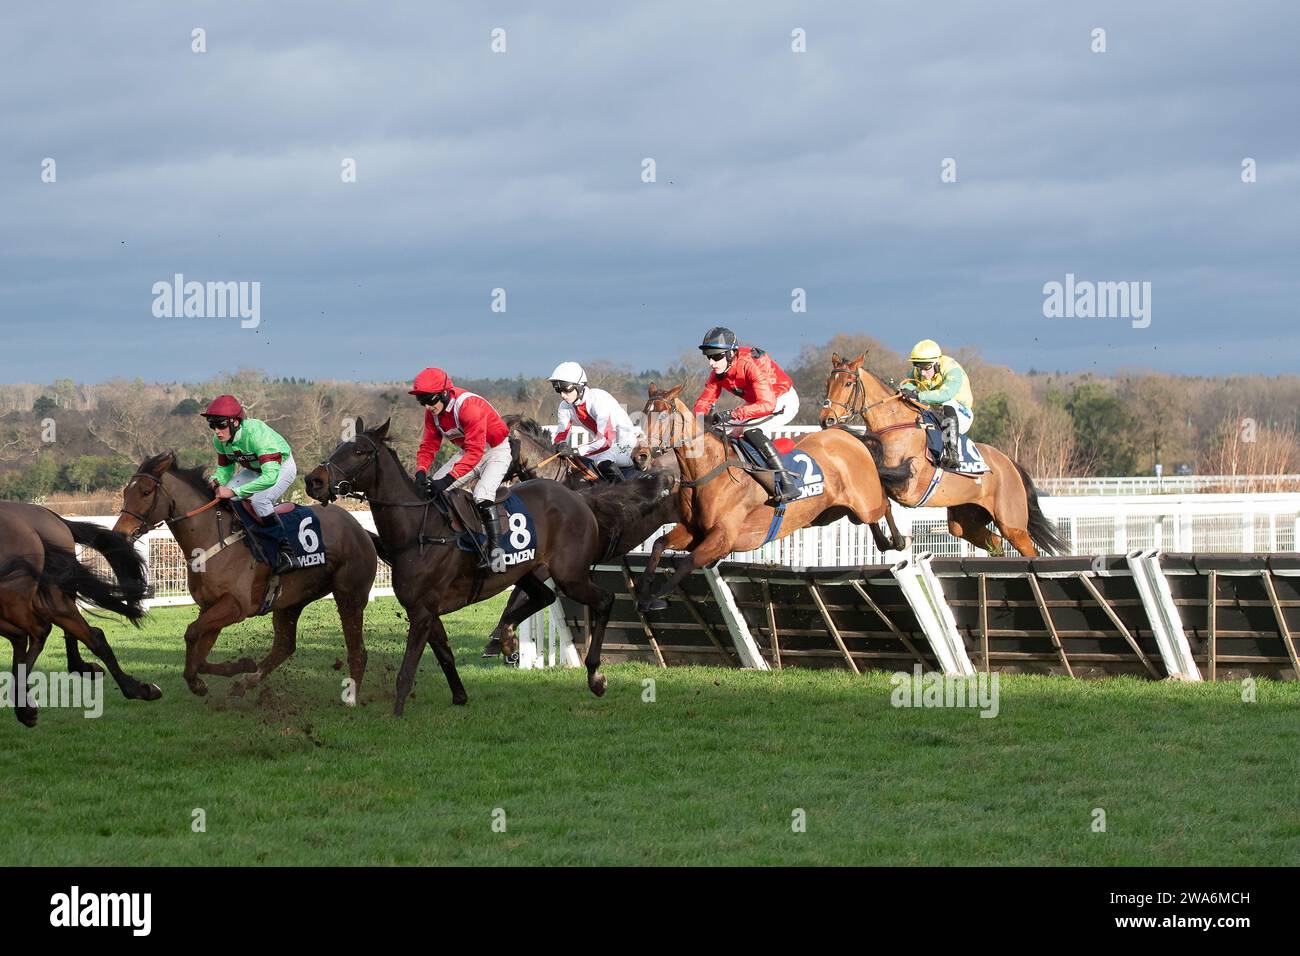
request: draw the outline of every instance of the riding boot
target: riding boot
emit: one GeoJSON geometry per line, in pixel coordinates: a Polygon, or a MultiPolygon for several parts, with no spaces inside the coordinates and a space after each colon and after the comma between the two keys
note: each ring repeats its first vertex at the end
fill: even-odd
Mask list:
{"type": "Polygon", "coordinates": [[[611,483],[620,483],[624,480],[621,469],[612,461],[607,460],[596,463],[596,470],[605,481],[611,483]]]}
{"type": "Polygon", "coordinates": [[[940,466],[944,468],[957,469],[960,464],[960,453],[959,448],[960,434],[956,410],[949,406],[941,406],[941,433],[943,440],[943,450],[941,456],[940,466]]]}
{"type": "Polygon", "coordinates": [[[499,549],[500,531],[496,504],[492,501],[475,501],[482,522],[485,539],[484,550],[487,558],[480,557],[478,568],[492,568],[492,558],[499,549]]]}
{"type": "Polygon", "coordinates": [[[799,494],[795,487],[794,478],[785,469],[769,437],[760,428],[746,430],[744,436],[759,452],[764,459],[766,466],[771,471],[755,473],[755,477],[769,494],[768,505],[775,506],[797,499],[799,494]]]}
{"type": "Polygon", "coordinates": [[[259,521],[265,529],[265,539],[274,544],[276,552],[267,555],[273,569],[273,573],[277,575],[283,574],[293,570],[293,561],[294,553],[287,529],[278,513],[273,512],[270,516],[259,517],[259,521]]]}

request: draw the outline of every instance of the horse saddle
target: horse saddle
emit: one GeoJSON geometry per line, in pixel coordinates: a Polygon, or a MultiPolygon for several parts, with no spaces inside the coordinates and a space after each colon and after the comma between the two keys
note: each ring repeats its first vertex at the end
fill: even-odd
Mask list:
{"type": "MultiPolygon", "coordinates": [[[[464,490],[454,489],[445,493],[444,498],[448,506],[448,515],[454,532],[481,535],[483,531],[481,517],[472,494],[464,490]]],[[[514,488],[498,488],[495,501],[500,526],[504,526],[507,519],[507,512],[503,504],[514,494],[514,488]]]]}
{"type": "Polygon", "coordinates": [[[942,463],[943,459],[943,446],[942,419],[938,413],[927,408],[921,414],[923,426],[925,432],[927,457],[932,465],[961,474],[979,474],[991,471],[975,444],[967,435],[959,435],[957,444],[959,460],[956,468],[944,467],[942,463]]]}
{"type": "MultiPolygon", "coordinates": [[[[504,564],[509,565],[532,560],[536,553],[536,529],[532,516],[521,498],[510,488],[498,493],[496,504],[501,538],[499,542],[504,564]]],[[[479,553],[484,538],[481,519],[475,502],[469,493],[457,489],[444,495],[448,508],[448,517],[457,536],[456,546],[464,551],[479,553]]]]}

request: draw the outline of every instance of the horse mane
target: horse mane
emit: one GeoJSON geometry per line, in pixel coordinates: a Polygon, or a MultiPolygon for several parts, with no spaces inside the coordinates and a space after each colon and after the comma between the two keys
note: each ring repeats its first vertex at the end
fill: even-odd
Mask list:
{"type": "Polygon", "coordinates": [[[522,415],[510,415],[504,417],[504,421],[511,430],[517,429],[524,434],[544,444],[550,444],[550,436],[538,422],[522,415]]]}
{"type": "MultiPolygon", "coordinates": [[[[413,477],[409,474],[399,458],[397,453],[386,437],[378,443],[380,447],[389,453],[406,487],[412,494],[416,494],[417,492],[413,477]]],[[[374,440],[374,436],[367,432],[367,436],[374,440]]]]}
{"type": "Polygon", "coordinates": [[[163,462],[170,459],[171,463],[164,471],[173,474],[197,493],[206,499],[212,496],[211,486],[204,474],[205,466],[200,465],[189,468],[179,466],[175,450],[169,449],[146,459],[140,467],[139,471],[160,476],[159,469],[163,462]]]}
{"type": "Polygon", "coordinates": [[[634,547],[659,525],[674,520],[671,513],[676,506],[676,498],[668,494],[671,478],[663,472],[653,471],[620,483],[596,483],[582,490],[582,497],[594,515],[601,533],[607,540],[607,546],[600,560],[607,560],[634,547]],[[655,527],[639,528],[649,516],[655,516],[655,527]],[[628,541],[628,529],[637,529],[633,536],[638,540],[628,541]]]}

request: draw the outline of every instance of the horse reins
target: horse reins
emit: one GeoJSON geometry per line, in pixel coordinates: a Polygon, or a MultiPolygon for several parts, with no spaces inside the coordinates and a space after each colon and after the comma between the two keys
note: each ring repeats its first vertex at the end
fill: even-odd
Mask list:
{"type": "MultiPolygon", "coordinates": [[[[159,498],[155,496],[154,501],[149,510],[149,515],[142,515],[125,507],[125,500],[120,512],[141,521],[141,526],[133,535],[135,540],[164,523],[169,525],[195,517],[215,507],[223,499],[215,497],[203,505],[180,516],[176,516],[171,513],[175,503],[175,498],[169,495],[168,515],[159,521],[151,522],[150,518],[157,506],[159,498]]],[[[155,491],[161,491],[162,482],[159,477],[147,472],[137,472],[132,475],[132,479],[146,479],[155,483],[155,491]]]]}

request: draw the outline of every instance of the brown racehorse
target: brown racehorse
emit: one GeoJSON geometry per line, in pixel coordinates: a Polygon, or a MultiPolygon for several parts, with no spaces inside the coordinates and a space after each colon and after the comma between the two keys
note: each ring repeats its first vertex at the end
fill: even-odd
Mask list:
{"type": "MultiPolygon", "coordinates": [[[[747,466],[717,434],[705,428],[679,397],[681,384],[663,393],[652,383],[645,410],[647,438],[653,456],[675,452],[681,477],[677,494],[680,523],[655,543],[640,589],[639,603],[645,610],[659,610],[667,605],[663,598],[693,570],[702,568],[733,552],[753,550],[763,544],[773,522],[774,509],[767,504],[768,493],[745,472],[747,466]],[[653,576],[664,549],[691,552],[675,559],[675,573],[656,587],[653,576]]],[[[906,481],[906,468],[887,469],[877,462],[878,446],[846,429],[829,429],[802,437],[794,447],[814,457],[824,474],[823,494],[789,503],[775,541],[805,527],[827,525],[843,517],[871,526],[880,544],[902,546],[895,530],[895,542],[885,542],[875,523],[889,514],[889,500],[881,483],[906,481]]]]}
{"type": "Polygon", "coordinates": [[[544,582],[544,574],[553,578],[561,592],[591,609],[592,627],[586,659],[589,690],[600,697],[608,684],[599,670],[601,646],[614,597],[591,580],[590,568],[602,556],[602,529],[582,496],[550,480],[525,481],[511,489],[526,504],[537,533],[530,545],[535,556],[507,566],[501,574],[477,569],[478,555],[458,549],[455,530],[439,505],[447,502],[423,498],[387,440],[389,422],[366,432],[358,420],[356,440],[341,443],[330,457],[306,476],[307,493],[323,503],[344,494],[368,499],[383,548],[381,556],[391,564],[394,591],[409,617],[406,651],[397,679],[395,714],[402,715],[426,643],[433,648],[450,688],[453,704],[466,704],[467,698],[440,616],[497,594],[515,584],[530,597],[507,623],[511,627],[554,602],[557,596],[544,582]]]}
{"type": "MultiPolygon", "coordinates": [[[[69,672],[87,675],[102,673],[98,665],[82,660],[76,643],[81,641],[102,660],[127,699],[154,700],[162,696],[158,686],[140,682],[122,670],[102,630],[87,623],[76,603],[79,599],[137,622],[145,613],[142,603],[147,587],[143,562],[126,537],[91,523],[69,521],[42,507],[26,503],[0,502],[0,633],[12,643],[15,681],[21,673],[29,676],[54,624],[64,630],[69,672]],[[114,573],[115,582],[107,581],[78,561],[75,550],[77,543],[101,553],[114,573]]],[[[37,707],[23,704],[15,708],[17,719],[30,728],[37,722],[37,707]]]]}
{"type": "Polygon", "coordinates": [[[229,693],[238,697],[260,682],[296,650],[297,623],[305,606],[333,592],[343,629],[352,683],[350,694],[343,694],[344,703],[355,704],[367,665],[362,621],[377,568],[377,556],[371,537],[352,515],[341,509],[314,508],[319,536],[325,547],[326,561],[323,566],[302,568],[282,576],[280,592],[271,606],[274,639],[272,648],[259,664],[249,659],[212,664],[206,660],[221,630],[259,612],[270,583],[270,567],[254,559],[244,541],[230,542],[229,536],[242,526],[229,508],[244,505],[213,501],[213,488],[203,477],[202,468],[178,468],[175,453],[168,451],[144,460],[123,491],[123,507],[114,528],[135,537],[166,523],[187,561],[187,587],[200,612],[185,632],[186,654],[184,677],[192,693],[206,695],[207,687],[199,674],[248,675],[231,686],[229,693]]]}
{"type": "MultiPolygon", "coordinates": [[[[976,443],[991,472],[969,476],[945,470],[924,505],[948,508],[948,527],[953,536],[963,538],[992,555],[1002,556],[1005,537],[1025,556],[1068,552],[1069,547],[1050,520],[1042,513],[1031,478],[1019,464],[992,446],[976,443]],[[1001,538],[987,527],[990,520],[999,528],[1001,538]]],[[[927,407],[911,399],[863,367],[866,352],[851,361],[835,353],[827,386],[827,398],[818,419],[823,427],[846,425],[858,416],[883,444],[885,459],[891,466],[919,464],[906,484],[889,488],[890,497],[906,506],[915,506],[922,500],[937,471],[925,456],[926,440],[920,413],[927,407]]]]}

